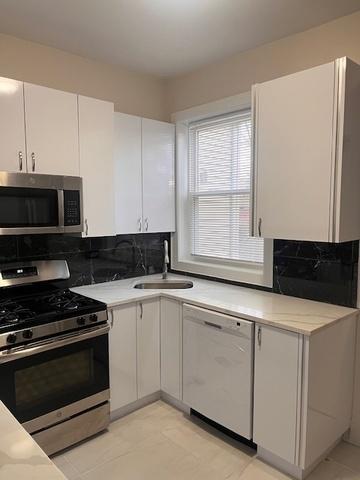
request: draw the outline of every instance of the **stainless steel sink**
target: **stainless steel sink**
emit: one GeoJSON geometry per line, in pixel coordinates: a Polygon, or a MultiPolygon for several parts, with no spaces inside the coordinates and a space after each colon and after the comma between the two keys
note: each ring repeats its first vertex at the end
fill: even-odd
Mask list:
{"type": "Polygon", "coordinates": [[[149,282],[145,282],[139,283],[134,286],[134,288],[141,289],[188,289],[193,287],[193,282],[189,281],[166,280],[157,280],[159,281],[149,282]]]}

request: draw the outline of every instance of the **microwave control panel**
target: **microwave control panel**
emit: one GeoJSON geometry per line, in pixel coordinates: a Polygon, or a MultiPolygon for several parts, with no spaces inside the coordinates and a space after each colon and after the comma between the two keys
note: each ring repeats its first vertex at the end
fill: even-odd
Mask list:
{"type": "Polygon", "coordinates": [[[64,190],[64,225],[69,226],[80,225],[81,221],[81,216],[80,207],[81,209],[80,200],[80,192],[77,190],[64,190]]]}

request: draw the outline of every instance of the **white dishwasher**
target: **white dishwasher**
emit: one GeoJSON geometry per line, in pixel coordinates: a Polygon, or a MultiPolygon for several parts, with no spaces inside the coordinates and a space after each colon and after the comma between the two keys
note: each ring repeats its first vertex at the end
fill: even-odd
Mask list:
{"type": "Polygon", "coordinates": [[[199,413],[234,432],[248,439],[252,439],[253,361],[253,352],[254,324],[248,321],[209,310],[184,304],[183,310],[183,402],[199,413]]]}

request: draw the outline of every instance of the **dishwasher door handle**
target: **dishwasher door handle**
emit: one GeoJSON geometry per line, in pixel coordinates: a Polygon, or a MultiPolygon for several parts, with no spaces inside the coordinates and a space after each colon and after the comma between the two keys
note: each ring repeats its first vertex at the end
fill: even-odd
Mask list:
{"type": "Polygon", "coordinates": [[[222,326],[208,321],[204,321],[204,324],[211,327],[221,330],[223,328],[222,326]]]}

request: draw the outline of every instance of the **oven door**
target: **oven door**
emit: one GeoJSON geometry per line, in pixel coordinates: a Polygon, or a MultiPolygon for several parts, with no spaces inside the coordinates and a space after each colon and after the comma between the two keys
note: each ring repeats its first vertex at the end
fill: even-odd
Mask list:
{"type": "Polygon", "coordinates": [[[108,325],[103,325],[71,334],[60,336],[49,340],[11,349],[0,353],[0,399],[21,423],[25,423],[54,411],[109,390],[108,325]]]}

